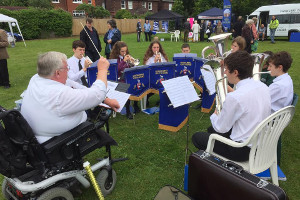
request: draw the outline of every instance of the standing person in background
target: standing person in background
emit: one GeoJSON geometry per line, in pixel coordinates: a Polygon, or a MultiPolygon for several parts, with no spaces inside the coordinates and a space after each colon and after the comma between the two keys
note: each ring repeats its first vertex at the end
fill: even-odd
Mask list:
{"type": "Polygon", "coordinates": [[[144,25],[145,40],[148,41],[148,38],[150,42],[151,40],[151,26],[149,22],[149,20],[146,20],[145,24],[144,25]]]}
{"type": "Polygon", "coordinates": [[[92,26],[93,21],[91,18],[87,18],[86,21],[86,26],[83,28],[86,30],[82,30],[80,33],[80,40],[84,42],[86,46],[85,53],[86,57],[87,56],[94,62],[100,58],[99,54],[97,53],[102,51],[101,44],[97,30],[92,26]],[[96,50],[92,42],[94,43],[97,49],[96,50]],[[88,36],[87,34],[88,32],[88,36]],[[91,37],[91,41],[90,39],[91,37]]]}
{"type": "Polygon", "coordinates": [[[9,57],[9,56],[6,49],[9,45],[6,32],[2,29],[0,29],[0,86],[5,86],[3,87],[7,89],[10,88],[9,77],[9,75],[7,65],[7,60],[9,57]]]}
{"type": "Polygon", "coordinates": [[[244,22],[241,15],[240,17],[239,15],[237,22],[234,24],[233,29],[233,37],[237,37],[242,35],[242,28],[243,28],[245,23],[244,22]]]}
{"type": "Polygon", "coordinates": [[[200,31],[200,26],[197,22],[197,20],[195,20],[193,26],[192,25],[193,36],[193,40],[194,42],[198,42],[198,34],[200,31]]]}
{"type": "Polygon", "coordinates": [[[137,42],[140,42],[140,38],[142,30],[141,21],[141,19],[139,19],[137,23],[137,29],[136,27],[137,33],[137,42]]]}
{"type": "Polygon", "coordinates": [[[258,35],[256,27],[257,23],[257,19],[258,18],[254,17],[252,19],[254,23],[253,23],[251,28],[253,36],[254,41],[255,40],[258,40],[258,35]]]}
{"type": "Polygon", "coordinates": [[[191,29],[189,21],[189,18],[187,18],[187,21],[183,24],[184,32],[184,42],[188,42],[188,36],[191,29]]]}
{"type": "Polygon", "coordinates": [[[252,33],[253,34],[251,30],[252,24],[254,23],[252,19],[248,19],[250,20],[247,20],[245,25],[242,30],[242,36],[246,41],[246,47],[245,49],[250,55],[252,51],[251,49],[251,45],[253,42],[253,37],[252,33]]]}
{"type": "Polygon", "coordinates": [[[211,35],[213,31],[213,26],[212,26],[210,21],[209,20],[207,27],[206,33],[208,38],[207,37],[207,42],[209,42],[209,39],[208,39],[211,35]]]}
{"type": "Polygon", "coordinates": [[[200,41],[204,41],[204,37],[205,25],[204,20],[201,20],[200,27],[200,41]]]}
{"type": "Polygon", "coordinates": [[[271,43],[275,44],[273,43],[275,43],[274,39],[275,35],[275,32],[279,24],[279,22],[274,15],[273,15],[269,25],[270,33],[271,43]]]}
{"type": "Polygon", "coordinates": [[[121,41],[121,33],[119,29],[117,29],[116,21],[113,19],[107,21],[108,29],[109,29],[105,35],[104,38],[104,42],[106,43],[105,52],[106,58],[109,59],[109,56],[112,49],[114,45],[117,41],[121,41]]]}
{"type": "Polygon", "coordinates": [[[221,34],[224,32],[224,29],[220,20],[215,28],[215,31],[216,35],[221,34]]]}

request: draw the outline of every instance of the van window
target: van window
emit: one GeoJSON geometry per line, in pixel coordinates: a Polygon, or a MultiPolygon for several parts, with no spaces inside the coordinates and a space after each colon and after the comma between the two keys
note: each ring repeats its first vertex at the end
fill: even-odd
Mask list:
{"type": "Polygon", "coordinates": [[[291,18],[291,23],[300,23],[300,15],[292,15],[291,18]]]}
{"type": "MultiPolygon", "coordinates": [[[[291,14],[287,15],[276,15],[276,17],[280,24],[287,24],[300,23],[300,15],[294,14],[291,14]]],[[[269,16],[269,22],[271,21],[272,17],[273,16],[269,16]]]]}

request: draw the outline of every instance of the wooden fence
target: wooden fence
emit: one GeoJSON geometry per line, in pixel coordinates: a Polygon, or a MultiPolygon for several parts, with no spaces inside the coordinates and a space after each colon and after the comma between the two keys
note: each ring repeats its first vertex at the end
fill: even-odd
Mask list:
{"type": "MultiPolygon", "coordinates": [[[[117,28],[122,32],[120,33],[132,33],[136,32],[136,28],[138,20],[139,19],[115,19],[117,24],[117,28]]],[[[101,35],[103,35],[108,31],[107,22],[110,19],[93,19],[93,26],[96,28],[97,32],[101,35]]],[[[73,20],[72,35],[76,36],[81,34],[80,33],[83,28],[80,22],[84,25],[85,25],[85,18],[73,18],[73,20]]],[[[141,24],[143,29],[144,21],[144,20],[142,20],[141,24]]],[[[150,21],[151,27],[153,27],[153,21],[150,21]]]]}

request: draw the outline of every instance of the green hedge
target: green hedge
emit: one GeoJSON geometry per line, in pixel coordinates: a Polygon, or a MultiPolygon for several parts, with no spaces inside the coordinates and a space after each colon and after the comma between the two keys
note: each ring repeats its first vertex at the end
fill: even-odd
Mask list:
{"type": "MultiPolygon", "coordinates": [[[[20,10],[16,11],[12,11],[4,9],[0,9],[0,13],[4,14],[17,19],[21,30],[23,35],[25,39],[37,39],[41,38],[43,33],[49,36],[51,34],[55,34],[55,36],[70,36],[72,33],[72,18],[71,14],[67,12],[60,9],[57,10],[55,9],[50,10],[44,9],[29,8],[29,9],[20,10]]],[[[15,32],[18,29],[15,27],[15,32]]]]}

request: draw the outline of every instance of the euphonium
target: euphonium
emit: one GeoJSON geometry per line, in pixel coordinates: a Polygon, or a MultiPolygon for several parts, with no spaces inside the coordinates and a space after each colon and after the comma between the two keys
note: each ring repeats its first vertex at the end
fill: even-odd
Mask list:
{"type": "Polygon", "coordinates": [[[216,106],[217,112],[220,112],[227,93],[227,78],[224,74],[224,65],[220,65],[220,61],[224,59],[224,56],[226,56],[230,53],[225,51],[227,48],[228,39],[231,34],[232,33],[224,33],[226,34],[222,34],[214,36],[209,38],[215,45],[215,47],[211,46],[205,47],[202,51],[202,57],[207,59],[210,60],[206,62],[205,65],[209,65],[212,67],[214,74],[216,78],[216,106]],[[209,49],[213,49],[215,54],[209,54],[208,57],[205,57],[205,52],[209,49]]]}

